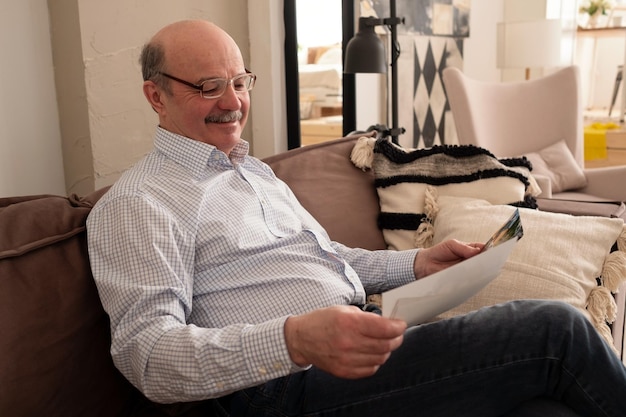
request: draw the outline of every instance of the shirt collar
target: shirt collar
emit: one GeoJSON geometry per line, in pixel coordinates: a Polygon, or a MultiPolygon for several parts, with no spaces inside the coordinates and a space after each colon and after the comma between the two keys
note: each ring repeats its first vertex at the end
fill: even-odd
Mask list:
{"type": "MultiPolygon", "coordinates": [[[[160,127],[157,127],[154,141],[156,149],[175,161],[193,172],[198,174],[205,171],[207,165],[216,160],[227,161],[229,157],[213,145],[191,139],[187,137],[173,133],[160,127]]],[[[245,158],[248,154],[249,148],[248,142],[241,140],[230,152],[230,159],[231,163],[236,164],[242,163],[245,158]]]]}

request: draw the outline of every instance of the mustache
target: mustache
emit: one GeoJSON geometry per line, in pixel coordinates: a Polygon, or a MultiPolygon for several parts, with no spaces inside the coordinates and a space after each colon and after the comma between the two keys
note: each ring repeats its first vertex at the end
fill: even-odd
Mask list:
{"type": "Polygon", "coordinates": [[[243,115],[241,111],[230,111],[232,112],[227,112],[220,114],[213,115],[209,115],[205,117],[205,123],[225,123],[242,120],[241,119],[243,115]]]}

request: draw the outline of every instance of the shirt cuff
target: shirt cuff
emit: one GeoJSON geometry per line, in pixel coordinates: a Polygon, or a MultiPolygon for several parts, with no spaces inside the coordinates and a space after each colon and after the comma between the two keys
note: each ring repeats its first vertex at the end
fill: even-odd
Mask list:
{"type": "Polygon", "coordinates": [[[394,288],[412,282],[416,280],[414,269],[415,258],[420,249],[410,249],[412,250],[392,251],[391,250],[389,260],[387,266],[387,275],[389,284],[394,288]]]}
{"type": "Polygon", "coordinates": [[[250,375],[255,380],[269,380],[281,377],[296,372],[308,369],[311,366],[301,367],[292,362],[287,347],[284,334],[284,326],[288,316],[280,318],[256,325],[244,330],[243,337],[243,347],[250,375]]]}

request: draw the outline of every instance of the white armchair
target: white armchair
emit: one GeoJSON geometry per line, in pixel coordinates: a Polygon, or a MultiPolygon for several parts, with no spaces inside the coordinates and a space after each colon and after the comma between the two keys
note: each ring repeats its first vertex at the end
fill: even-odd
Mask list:
{"type": "Polygon", "coordinates": [[[586,185],[573,190],[549,192],[556,187],[546,178],[538,177],[538,182],[549,197],[558,199],[626,201],[626,166],[584,169],[584,149],[583,118],[578,67],[570,65],[547,76],[529,81],[504,83],[486,82],[470,79],[457,68],[449,67],[444,70],[442,76],[455,123],[460,144],[471,144],[485,148],[498,157],[514,157],[539,152],[560,141],[564,141],[572,156],[576,169],[584,174],[586,185]]]}

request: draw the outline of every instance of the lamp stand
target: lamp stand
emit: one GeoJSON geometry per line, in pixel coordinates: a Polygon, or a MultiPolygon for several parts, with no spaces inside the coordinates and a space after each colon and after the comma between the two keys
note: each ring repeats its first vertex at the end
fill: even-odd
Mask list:
{"type": "MultiPolygon", "coordinates": [[[[351,40],[345,45],[344,60],[344,73],[388,73],[388,68],[386,63],[388,55],[379,36],[375,32],[375,26],[385,25],[389,28],[391,39],[391,47],[390,51],[391,61],[391,91],[387,100],[387,106],[391,101],[391,128],[381,125],[370,126],[372,130],[376,130],[382,138],[391,136],[393,142],[397,144],[399,135],[405,132],[404,128],[398,126],[398,70],[397,65],[400,52],[397,37],[397,25],[404,22],[404,18],[398,18],[396,14],[396,0],[390,0],[390,11],[391,17],[383,18],[377,18],[372,16],[359,18],[359,30],[351,40]]],[[[388,107],[385,117],[389,118],[388,107]]]]}
{"type": "Polygon", "coordinates": [[[400,54],[400,50],[398,46],[397,35],[397,25],[404,22],[404,18],[397,19],[396,10],[396,0],[390,0],[390,17],[383,20],[383,24],[387,25],[390,31],[391,39],[391,60],[390,64],[391,68],[391,128],[381,125],[376,125],[372,126],[367,130],[376,130],[383,137],[391,136],[392,143],[399,144],[399,135],[405,133],[405,128],[399,127],[398,102],[398,69],[397,65],[400,54]]]}
{"type": "Polygon", "coordinates": [[[396,0],[390,0],[390,21],[389,26],[391,34],[391,93],[392,97],[391,101],[392,119],[392,127],[390,132],[393,143],[398,144],[398,136],[404,133],[406,129],[398,127],[398,75],[397,61],[400,55],[397,39],[397,25],[398,23],[396,19],[396,0]]]}

